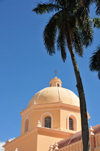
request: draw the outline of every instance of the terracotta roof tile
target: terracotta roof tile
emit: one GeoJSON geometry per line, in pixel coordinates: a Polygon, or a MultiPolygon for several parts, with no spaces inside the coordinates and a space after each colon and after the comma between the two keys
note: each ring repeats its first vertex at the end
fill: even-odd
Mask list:
{"type": "Polygon", "coordinates": [[[100,124],[98,125],[97,125],[93,127],[94,131],[94,134],[100,133],[100,124]]]}
{"type": "MultiPolygon", "coordinates": [[[[70,137],[66,139],[62,139],[64,140],[58,142],[58,147],[60,148],[64,148],[62,147],[67,146],[81,140],[82,139],[82,135],[81,132],[77,132],[77,133],[70,137]]],[[[94,131],[94,134],[100,133],[100,124],[98,125],[97,125],[93,127],[94,131]]]]}
{"type": "Polygon", "coordinates": [[[70,137],[59,142],[58,143],[59,148],[61,148],[65,146],[69,145],[78,141],[81,140],[81,132],[79,132],[70,137]]]}

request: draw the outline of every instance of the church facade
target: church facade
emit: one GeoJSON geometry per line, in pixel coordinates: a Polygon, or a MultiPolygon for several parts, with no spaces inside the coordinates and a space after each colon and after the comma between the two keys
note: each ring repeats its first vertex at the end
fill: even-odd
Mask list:
{"type": "MultiPolygon", "coordinates": [[[[6,151],[59,151],[81,151],[83,150],[81,133],[81,123],[79,99],[73,92],[69,90],[62,87],[62,83],[60,79],[56,77],[55,78],[51,80],[49,84],[50,86],[41,90],[35,94],[29,102],[27,108],[21,112],[22,119],[21,128],[21,135],[10,142],[8,140],[4,146],[5,150],[6,151]]],[[[94,127],[90,127],[90,151],[100,151],[100,125],[98,125],[94,127]]],[[[88,117],[89,119],[89,114],[88,117]]]]}

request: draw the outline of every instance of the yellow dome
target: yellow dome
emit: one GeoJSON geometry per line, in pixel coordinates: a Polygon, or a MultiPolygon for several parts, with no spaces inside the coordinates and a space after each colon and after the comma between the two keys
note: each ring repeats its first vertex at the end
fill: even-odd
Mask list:
{"type": "Polygon", "coordinates": [[[75,94],[71,91],[67,89],[60,87],[48,87],[46,88],[45,88],[41,90],[33,96],[33,97],[30,101],[28,105],[28,107],[29,107],[35,104],[44,104],[51,103],[60,102],[71,105],[78,106],[79,108],[79,98],[75,95],[77,94],[75,94]]]}

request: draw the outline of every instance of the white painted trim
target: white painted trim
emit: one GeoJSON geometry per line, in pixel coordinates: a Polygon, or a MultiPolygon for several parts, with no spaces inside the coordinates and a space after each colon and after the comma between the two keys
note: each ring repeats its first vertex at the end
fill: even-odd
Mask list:
{"type": "Polygon", "coordinates": [[[50,116],[51,118],[51,128],[53,128],[53,117],[51,113],[49,112],[44,112],[41,116],[40,120],[41,122],[41,126],[44,127],[44,122],[43,124],[44,120],[44,117],[46,114],[50,116]]]}
{"type": "Polygon", "coordinates": [[[67,121],[67,127],[69,130],[69,117],[72,116],[75,118],[76,122],[76,130],[75,131],[79,130],[78,129],[78,120],[75,114],[73,113],[69,113],[66,119],[67,121]]]}

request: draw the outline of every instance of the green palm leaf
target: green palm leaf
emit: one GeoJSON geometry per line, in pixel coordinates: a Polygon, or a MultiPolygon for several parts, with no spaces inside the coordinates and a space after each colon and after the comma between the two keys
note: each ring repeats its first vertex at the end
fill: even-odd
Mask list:
{"type": "Polygon", "coordinates": [[[77,27],[76,29],[75,27],[75,31],[73,33],[73,45],[75,49],[76,53],[78,53],[79,56],[83,56],[83,44],[81,34],[80,30],[79,32],[77,27]]]}
{"type": "Polygon", "coordinates": [[[65,62],[66,58],[66,54],[65,45],[65,34],[64,36],[63,32],[60,31],[58,36],[57,43],[58,50],[62,51],[61,52],[61,55],[64,62],[65,62]]]}
{"type": "Polygon", "coordinates": [[[38,6],[31,11],[33,11],[37,13],[37,14],[41,14],[48,13],[50,12],[59,10],[60,8],[58,5],[50,3],[46,3],[48,4],[38,4],[38,6]]]}
{"type": "Polygon", "coordinates": [[[96,14],[99,15],[100,15],[100,0],[94,0],[94,1],[96,4],[96,14]]]}
{"type": "Polygon", "coordinates": [[[94,71],[99,71],[100,69],[100,46],[96,52],[95,52],[91,58],[90,65],[90,70],[92,71],[96,70],[94,71]]]}
{"type": "Polygon", "coordinates": [[[90,70],[93,71],[98,71],[98,76],[100,80],[100,46],[95,53],[93,55],[90,60],[90,70]]]}
{"type": "Polygon", "coordinates": [[[94,26],[94,27],[99,28],[100,28],[100,18],[93,18],[92,22],[94,26]]]}
{"type": "Polygon", "coordinates": [[[46,47],[49,54],[52,55],[54,52],[55,54],[55,42],[57,29],[58,17],[58,13],[56,13],[50,20],[48,24],[46,26],[44,32],[44,43],[46,47]]]}

